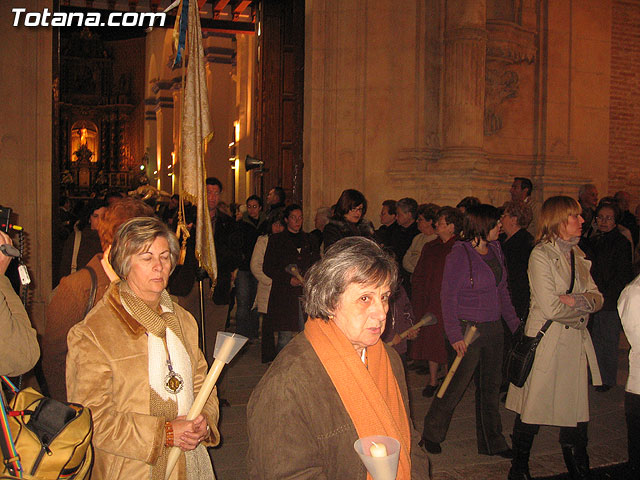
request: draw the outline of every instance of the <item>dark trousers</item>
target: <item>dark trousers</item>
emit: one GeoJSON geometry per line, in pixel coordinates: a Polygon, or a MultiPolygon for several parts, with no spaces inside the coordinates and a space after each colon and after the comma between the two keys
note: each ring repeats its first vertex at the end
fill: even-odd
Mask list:
{"type": "MultiPolygon", "coordinates": [[[[578,422],[576,427],[560,427],[559,442],[562,446],[577,446],[586,447],[588,443],[588,422],[578,422]]],[[[521,417],[518,413],[514,425],[514,436],[518,433],[524,433],[530,435],[535,435],[539,432],[540,425],[521,422],[521,417]]]]}
{"type": "Polygon", "coordinates": [[[640,472],[640,395],[628,392],[625,392],[625,414],[627,427],[628,441],[628,448],[629,466],[636,471],[640,472]]]}
{"type": "Polygon", "coordinates": [[[591,335],[603,383],[605,385],[615,386],[616,384],[621,324],[617,311],[600,311],[593,314],[591,322],[592,326],[591,335]]]}
{"type": "Polygon", "coordinates": [[[250,271],[239,270],[236,275],[235,284],[236,304],[237,308],[236,313],[236,333],[247,337],[251,339],[258,337],[259,323],[258,311],[252,308],[255,299],[257,288],[257,281],[250,271]]]}
{"type": "Polygon", "coordinates": [[[502,432],[501,418],[499,412],[499,393],[502,375],[503,328],[500,321],[477,324],[479,336],[468,348],[443,398],[435,397],[425,418],[423,433],[423,437],[433,442],[440,443],[445,439],[453,413],[472,379],[475,378],[476,430],[478,452],[484,454],[493,454],[506,450],[508,446],[502,432]]]}
{"type": "Polygon", "coordinates": [[[261,354],[261,359],[262,363],[267,363],[273,361],[276,356],[275,337],[272,323],[267,314],[261,314],[262,323],[261,354]]]}

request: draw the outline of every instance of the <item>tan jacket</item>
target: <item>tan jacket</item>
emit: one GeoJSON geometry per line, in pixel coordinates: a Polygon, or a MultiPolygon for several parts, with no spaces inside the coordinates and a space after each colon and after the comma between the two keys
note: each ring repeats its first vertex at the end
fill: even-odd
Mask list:
{"type": "MultiPolygon", "coordinates": [[[[42,339],[42,360],[43,372],[47,382],[50,396],[58,401],[66,401],[67,397],[65,382],[65,375],[67,348],[66,340],[70,328],[83,320],[85,316],[90,298],[92,284],[89,270],[81,269],[63,278],[58,286],[53,292],[53,296],[46,310],[46,323],[45,332],[42,339]]],[[[100,253],[95,255],[87,265],[95,271],[97,279],[95,302],[96,305],[107,290],[111,282],[104,270],[101,261],[103,255],[100,253]]]]}
{"type": "MultiPolygon", "coordinates": [[[[531,289],[531,306],[525,329],[526,336],[535,336],[547,320],[554,320],[538,346],[531,373],[524,386],[520,388],[510,385],[505,407],[520,413],[524,423],[564,426],[575,426],[577,422],[588,421],[589,416],[587,367],[591,370],[593,385],[602,384],[590,334],[586,328],[590,314],[581,312],[560,302],[559,295],[566,293],[570,285],[571,277],[570,263],[555,244],[546,242],[537,245],[530,256],[528,272],[531,289]]],[[[590,274],[591,263],[578,247],[574,247],[576,272],[573,293],[583,293],[593,310],[597,311],[602,307],[603,299],[590,274]]]]}
{"type": "Polygon", "coordinates": [[[0,274],[0,333],[0,375],[17,376],[29,371],[38,360],[40,353],[36,332],[32,327],[26,311],[20,299],[13,289],[10,280],[4,275],[0,274]]]}
{"type": "MultiPolygon", "coordinates": [[[[148,378],[148,345],[146,331],[115,299],[113,285],[83,321],[71,328],[68,337],[68,350],[66,372],[68,401],[83,404],[91,409],[94,423],[93,445],[95,450],[95,457],[92,480],[148,480],[152,466],[164,448],[165,439],[164,418],[150,416],[150,388],[148,378]]],[[[174,308],[180,323],[193,368],[194,396],[198,392],[207,372],[207,365],[203,355],[198,348],[198,329],[195,321],[189,313],[175,303],[174,308]]],[[[213,446],[219,442],[219,434],[217,426],[219,414],[217,394],[215,388],[203,410],[212,433],[204,445],[213,446]]],[[[181,480],[185,477],[182,468],[176,468],[170,480],[181,480]]],[[[185,464],[181,461],[178,466],[185,464]]]]}

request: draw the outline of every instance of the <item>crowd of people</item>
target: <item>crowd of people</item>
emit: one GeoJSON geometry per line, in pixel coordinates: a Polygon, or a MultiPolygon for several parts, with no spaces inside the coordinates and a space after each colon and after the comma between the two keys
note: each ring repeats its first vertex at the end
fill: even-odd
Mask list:
{"type": "MultiPolygon", "coordinates": [[[[177,445],[185,453],[173,478],[214,478],[205,447],[219,443],[217,391],[213,392],[196,420],[185,419],[211,362],[217,332],[230,329],[235,310],[235,331],[261,347],[262,362],[272,364],[250,397],[248,412],[250,478],[300,478],[300,474],[330,478],[365,478],[366,470],[351,446],[355,439],[375,434],[392,436],[400,442],[399,478],[430,478],[427,454],[440,454],[456,406],[473,378],[475,385],[477,453],[512,458],[509,480],[529,479],[529,454],[540,425],[558,425],[564,459],[571,478],[588,478],[589,383],[602,393],[617,385],[619,336],[623,327],[632,347],[626,403],[631,468],[640,468],[640,396],[637,334],[640,304],[638,291],[639,219],[629,211],[630,194],[623,192],[599,200],[595,185],[582,185],[576,199],[556,195],[539,204],[533,199],[531,179],[515,177],[508,202],[496,207],[467,196],[454,206],[419,203],[411,197],[382,201],[378,230],[366,216],[371,207],[362,191],[345,189],[334,205],[317,208],[313,232],[304,232],[303,206],[287,202],[283,188],[273,187],[264,200],[252,194],[243,205],[228,206],[219,200],[224,186],[215,176],[206,179],[208,215],[213,228],[218,274],[214,280],[198,264],[195,252],[195,209],[175,194],[168,203],[154,204],[114,192],[86,203],[77,217],[71,217],[68,201],[61,204],[64,244],[57,269],[59,279],[46,310],[46,328],[41,340],[43,386],[54,399],[80,403],[92,409],[94,424],[95,478],[163,478],[169,449],[177,445]],[[450,383],[430,404],[421,434],[414,429],[409,413],[405,369],[415,369],[425,377],[423,396],[434,397],[455,357],[460,363],[450,383]],[[508,353],[519,334],[534,336],[544,330],[531,372],[522,388],[509,383],[504,375],[508,353]],[[503,434],[498,405],[505,391],[505,407],[517,413],[511,443],[503,434]],[[190,233],[182,256],[174,232],[182,220],[190,233]],[[436,320],[403,336],[399,335],[427,316],[436,320]],[[277,449],[288,451],[287,463],[275,461],[277,449]],[[464,338],[471,327],[479,336],[471,343],[464,338]],[[199,327],[205,325],[205,341],[199,348],[199,327]]],[[[1,374],[16,375],[32,368],[39,355],[35,334],[3,274],[9,261],[0,253],[0,320],[25,339],[24,346],[0,357],[1,374]]],[[[11,244],[11,239],[0,231],[0,244],[11,244]]]]}

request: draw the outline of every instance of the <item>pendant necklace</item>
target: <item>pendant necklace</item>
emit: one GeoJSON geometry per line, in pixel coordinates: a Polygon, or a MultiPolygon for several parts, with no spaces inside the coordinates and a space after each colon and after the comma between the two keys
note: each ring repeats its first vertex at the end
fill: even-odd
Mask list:
{"type": "Polygon", "coordinates": [[[164,387],[167,392],[171,394],[177,394],[183,389],[184,383],[182,376],[173,370],[172,364],[169,353],[167,345],[165,339],[164,343],[167,356],[167,360],[166,361],[169,372],[165,378],[164,383],[164,387]]]}

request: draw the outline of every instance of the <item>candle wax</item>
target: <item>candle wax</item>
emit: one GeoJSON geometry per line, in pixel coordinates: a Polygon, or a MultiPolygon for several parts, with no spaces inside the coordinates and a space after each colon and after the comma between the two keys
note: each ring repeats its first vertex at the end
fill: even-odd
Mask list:
{"type": "Polygon", "coordinates": [[[370,453],[371,457],[386,457],[387,455],[387,451],[386,446],[382,443],[378,443],[372,442],[372,444],[370,448],[370,453]]]}

